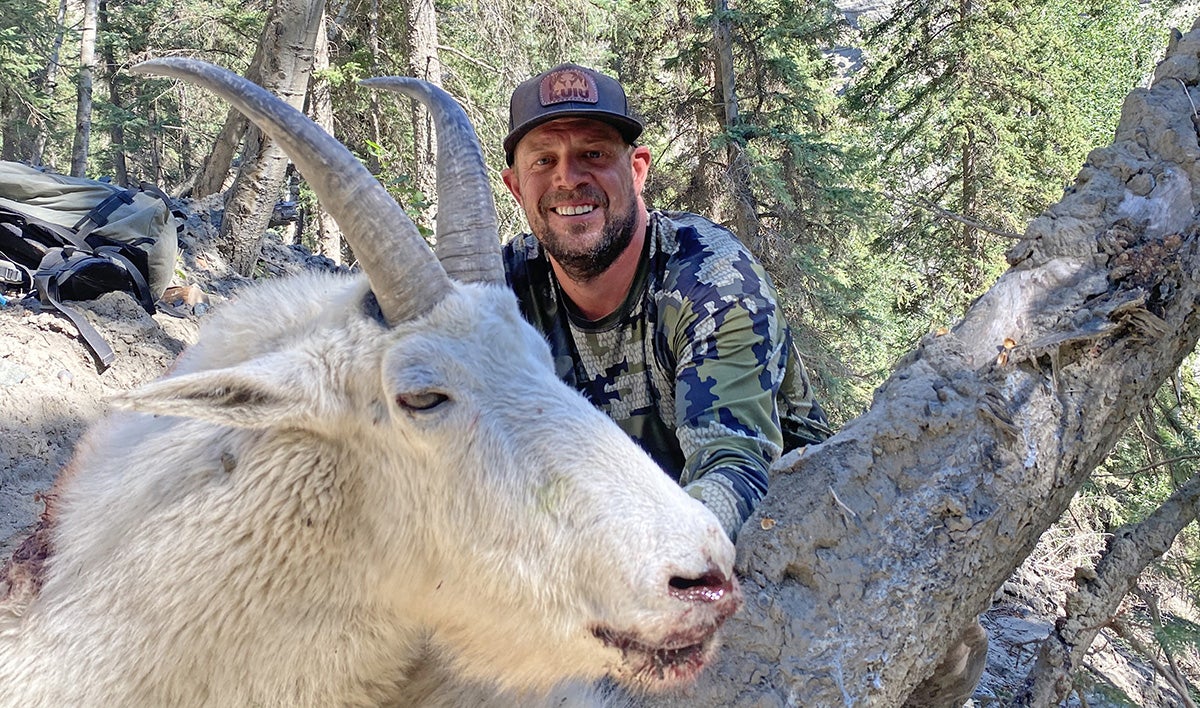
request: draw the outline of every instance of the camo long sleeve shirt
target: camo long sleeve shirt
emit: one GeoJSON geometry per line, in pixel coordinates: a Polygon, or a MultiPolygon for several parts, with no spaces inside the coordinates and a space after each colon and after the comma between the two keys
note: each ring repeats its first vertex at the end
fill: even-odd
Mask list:
{"type": "Polygon", "coordinates": [[[730,232],[694,214],[650,212],[644,254],[627,299],[616,311],[599,321],[584,320],[560,291],[545,253],[532,235],[517,236],[504,247],[505,270],[527,320],[547,335],[559,377],[584,394],[644,448],[668,474],[715,513],[732,539],[767,490],[767,468],[783,451],[821,441],[831,434],[822,411],[813,399],[808,379],[776,302],[775,288],[759,263],[730,232]]]}

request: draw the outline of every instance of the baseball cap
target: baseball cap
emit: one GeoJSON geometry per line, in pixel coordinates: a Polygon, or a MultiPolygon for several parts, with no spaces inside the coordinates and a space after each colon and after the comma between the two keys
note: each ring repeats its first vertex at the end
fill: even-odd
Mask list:
{"type": "Polygon", "coordinates": [[[510,103],[509,132],[503,142],[507,163],[511,166],[516,146],[527,133],[545,122],[564,117],[583,117],[608,123],[616,128],[628,143],[632,144],[643,131],[643,125],[628,114],[626,94],[618,81],[594,70],[571,63],[564,63],[524,81],[514,90],[510,103]]]}

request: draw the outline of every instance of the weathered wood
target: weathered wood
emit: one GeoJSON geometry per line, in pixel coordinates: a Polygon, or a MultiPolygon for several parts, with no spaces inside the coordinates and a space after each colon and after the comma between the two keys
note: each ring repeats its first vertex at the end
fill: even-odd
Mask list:
{"type": "Polygon", "coordinates": [[[1030,552],[1043,531],[1062,514],[1073,494],[1200,337],[1200,251],[1195,214],[1200,203],[1200,152],[1193,99],[1200,99],[1200,33],[1194,30],[1173,47],[1149,90],[1137,89],[1126,100],[1113,146],[1095,150],[1061,201],[1032,222],[1009,256],[1011,267],[949,332],[928,335],[877,392],[871,409],[826,443],[780,461],[768,496],[739,538],[739,568],[747,603],[728,631],[721,659],[679,703],[702,706],[898,706],[939,660],[953,637],[989,604],[992,594],[1030,552]]]}
{"type": "MultiPolygon", "coordinates": [[[[1082,666],[1084,656],[1096,636],[1115,617],[1124,598],[1135,586],[1138,577],[1147,566],[1167,552],[1184,526],[1196,519],[1197,504],[1200,500],[1200,475],[1190,479],[1144,520],[1114,531],[1109,538],[1102,556],[1094,569],[1078,569],[1076,579],[1077,589],[1068,596],[1065,603],[1066,614],[1058,620],[1054,629],[1039,648],[1037,660],[1024,689],[1012,701],[1013,706],[1032,706],[1055,705],[1066,699],[1072,686],[1073,672],[1082,666]]],[[[1180,697],[1184,705],[1193,705],[1183,689],[1180,697]]]]}
{"type": "MultiPolygon", "coordinates": [[[[261,241],[284,181],[288,159],[279,145],[255,126],[248,126],[245,137],[245,145],[238,173],[226,199],[226,209],[220,232],[223,253],[235,270],[244,275],[251,274],[261,251],[261,241]]],[[[313,64],[313,54],[319,27],[324,15],[324,0],[276,0],[261,41],[270,44],[262,49],[261,86],[298,109],[302,109],[313,64]]]]}

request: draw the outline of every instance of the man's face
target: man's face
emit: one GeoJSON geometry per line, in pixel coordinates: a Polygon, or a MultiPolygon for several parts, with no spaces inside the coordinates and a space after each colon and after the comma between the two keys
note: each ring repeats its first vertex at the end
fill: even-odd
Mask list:
{"type": "Polygon", "coordinates": [[[650,156],[648,148],[629,146],[614,127],[602,122],[578,118],[565,118],[546,123],[529,132],[515,147],[513,163],[503,174],[504,181],[525,212],[531,231],[554,260],[575,280],[590,280],[606,270],[630,243],[644,208],[639,198],[649,168],[650,156]]]}

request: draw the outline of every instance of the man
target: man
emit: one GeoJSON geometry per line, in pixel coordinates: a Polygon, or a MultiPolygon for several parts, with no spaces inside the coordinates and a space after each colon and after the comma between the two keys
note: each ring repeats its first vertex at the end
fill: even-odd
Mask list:
{"type": "MultiPolygon", "coordinates": [[[[559,376],[585,394],[646,449],[662,468],[714,512],[732,539],[767,489],[767,467],[784,451],[824,440],[831,433],[821,409],[812,399],[808,379],[776,302],[775,289],[761,266],[730,232],[701,217],[684,213],[648,212],[641,193],[650,167],[650,150],[635,144],[644,126],[628,114],[625,92],[616,80],[575,64],[563,64],[520,84],[512,95],[503,179],[525,213],[532,233],[518,236],[504,247],[505,267],[525,317],[548,337],[559,376]]],[[[987,634],[978,623],[970,623],[941,664],[905,705],[928,707],[961,705],[972,693],[986,662],[987,634]]]]}
{"type": "Polygon", "coordinates": [[[775,290],[763,268],[731,233],[696,214],[648,212],[641,193],[652,161],[648,148],[634,144],[644,126],[629,114],[624,90],[616,80],[575,64],[563,64],[520,84],[512,96],[503,180],[526,214],[532,234],[519,235],[503,249],[507,273],[526,318],[548,337],[560,377],[582,392],[645,448],[664,470],[715,513],[732,539],[767,490],[767,467],[785,451],[822,440],[831,434],[777,305],[775,290]]]}

